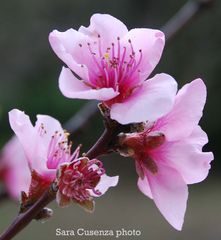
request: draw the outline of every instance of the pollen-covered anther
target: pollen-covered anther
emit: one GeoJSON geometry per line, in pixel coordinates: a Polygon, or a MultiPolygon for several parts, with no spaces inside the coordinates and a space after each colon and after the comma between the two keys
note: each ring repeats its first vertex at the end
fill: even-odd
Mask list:
{"type": "MultiPolygon", "coordinates": [[[[104,54],[104,59],[109,60],[110,56],[111,55],[107,52],[105,53],[104,54]]],[[[101,75],[100,77],[102,77],[101,75]]]]}

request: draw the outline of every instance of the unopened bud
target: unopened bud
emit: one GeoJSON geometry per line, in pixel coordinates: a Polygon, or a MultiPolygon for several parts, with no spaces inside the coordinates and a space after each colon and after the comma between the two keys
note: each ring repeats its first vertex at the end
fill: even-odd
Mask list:
{"type": "Polygon", "coordinates": [[[43,223],[47,221],[47,220],[53,216],[53,210],[49,208],[43,208],[37,215],[35,218],[37,220],[42,222],[43,223]]]}

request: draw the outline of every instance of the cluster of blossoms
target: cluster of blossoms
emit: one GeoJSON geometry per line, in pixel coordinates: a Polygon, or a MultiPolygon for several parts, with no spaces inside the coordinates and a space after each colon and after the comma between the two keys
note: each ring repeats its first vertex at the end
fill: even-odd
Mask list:
{"type": "MultiPolygon", "coordinates": [[[[108,109],[111,120],[118,122],[121,126],[139,124],[144,127],[132,132],[122,132],[118,136],[115,150],[123,156],[134,158],[138,179],[138,186],[141,192],[153,200],[162,214],[171,225],[178,230],[182,229],[188,195],[187,185],[203,181],[207,176],[213,156],[212,152],[203,152],[202,148],[208,141],[206,133],[198,126],[206,100],[206,87],[201,79],[197,79],[186,85],[177,93],[177,83],[172,77],[164,73],[158,74],[148,80],[148,78],[160,59],[165,43],[164,34],[158,30],[139,28],[128,31],[127,27],[119,20],[109,15],[103,14],[94,14],[91,18],[89,27],[80,27],[78,31],[72,29],[62,32],[55,30],[49,34],[49,40],[52,48],[57,55],[68,67],[63,67],[59,79],[59,89],[68,98],[97,99],[108,109]]],[[[59,122],[50,116],[38,115],[35,127],[31,123],[29,117],[19,110],[12,110],[9,114],[10,124],[19,140],[13,139],[3,152],[3,158],[10,168],[19,169],[6,159],[12,159],[12,155],[16,155],[17,163],[20,168],[28,169],[30,174],[21,177],[17,169],[15,174],[11,171],[6,171],[5,177],[11,181],[19,179],[17,188],[11,189],[9,183],[9,189],[14,196],[18,197],[20,191],[24,191],[22,195],[23,206],[36,201],[39,197],[52,183],[56,183],[57,189],[57,201],[60,206],[67,206],[72,200],[91,212],[94,207],[93,197],[98,197],[105,193],[109,187],[117,186],[118,176],[108,177],[101,162],[97,159],[90,159],[86,156],[79,157],[80,147],[72,153],[71,144],[68,140],[68,133],[63,130],[59,122]],[[17,155],[17,149],[21,148],[21,144],[23,148],[17,155]],[[15,154],[11,152],[12,144],[15,154]]]]}

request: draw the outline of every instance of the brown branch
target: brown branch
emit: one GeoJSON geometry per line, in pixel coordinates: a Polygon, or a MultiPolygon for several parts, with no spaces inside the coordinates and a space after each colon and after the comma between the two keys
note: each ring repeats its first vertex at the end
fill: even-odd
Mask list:
{"type": "Polygon", "coordinates": [[[52,188],[50,188],[42,195],[36,203],[25,212],[18,215],[13,222],[5,232],[0,236],[0,240],[8,240],[12,239],[12,238],[29,224],[37,215],[41,210],[53,200],[55,199],[55,192],[50,189],[52,188]]]}
{"type": "Polygon", "coordinates": [[[130,130],[130,125],[122,125],[114,121],[114,125],[110,128],[106,127],[103,133],[99,139],[97,141],[90,149],[90,150],[84,155],[90,159],[92,159],[98,156],[99,156],[110,153],[110,152],[114,150],[115,144],[119,133],[124,132],[129,132],[130,130]]]}
{"type": "Polygon", "coordinates": [[[99,155],[102,155],[106,153],[108,149],[107,150],[108,143],[110,139],[111,138],[113,133],[110,131],[106,129],[105,129],[103,133],[99,139],[98,140],[85,155],[87,157],[90,159],[92,159],[99,155]]]}

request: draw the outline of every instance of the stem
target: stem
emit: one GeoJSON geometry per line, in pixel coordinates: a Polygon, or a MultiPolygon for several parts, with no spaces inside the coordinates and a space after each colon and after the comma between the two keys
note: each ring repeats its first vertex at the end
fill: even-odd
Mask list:
{"type": "Polygon", "coordinates": [[[123,126],[119,124],[116,125],[116,126],[110,129],[106,128],[101,136],[97,141],[89,150],[86,154],[85,156],[89,158],[90,159],[92,159],[98,156],[109,153],[112,149],[113,146],[112,146],[118,134],[125,129],[125,126],[123,126]]]}
{"type": "Polygon", "coordinates": [[[0,240],[8,240],[12,239],[12,238],[29,224],[43,208],[53,200],[55,199],[55,193],[57,192],[53,192],[50,187],[43,195],[42,195],[36,203],[25,212],[18,215],[13,222],[5,232],[0,236],[0,240]]]}
{"type": "Polygon", "coordinates": [[[90,149],[86,154],[85,156],[89,158],[90,159],[92,159],[98,156],[98,155],[102,155],[106,153],[108,149],[107,150],[108,143],[112,137],[113,133],[107,129],[105,129],[103,133],[99,139],[97,141],[90,149]]]}

